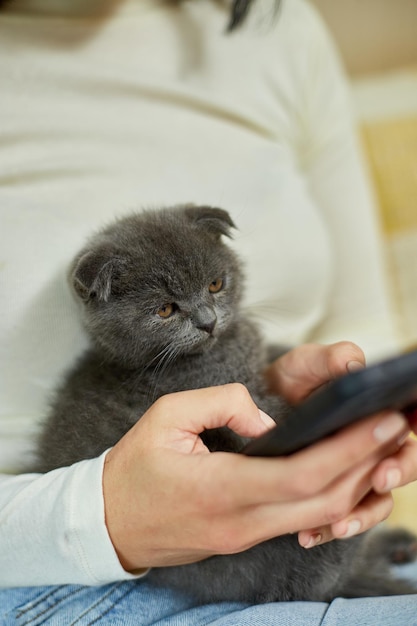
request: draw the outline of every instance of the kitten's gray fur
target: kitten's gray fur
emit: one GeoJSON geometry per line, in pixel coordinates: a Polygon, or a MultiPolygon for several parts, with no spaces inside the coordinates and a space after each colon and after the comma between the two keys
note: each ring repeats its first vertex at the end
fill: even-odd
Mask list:
{"type": "MultiPolygon", "coordinates": [[[[279,398],[267,394],[262,373],[267,362],[267,350],[256,327],[244,314],[240,307],[243,280],[240,262],[235,254],[221,239],[229,235],[234,225],[228,213],[220,209],[186,205],[137,214],[121,219],[93,237],[75,259],[70,270],[70,281],[81,304],[83,319],[91,340],[91,346],[69,374],[57,394],[51,414],[44,427],[38,446],[38,471],[45,471],[98,455],[119,440],[157,398],[171,392],[239,381],[246,385],[258,405],[277,420],[284,418],[286,407],[279,398]],[[175,303],[176,310],[170,317],[160,318],[157,310],[170,303],[175,303]],[[209,285],[220,278],[224,286],[216,293],[209,292],[209,285]]],[[[266,542],[240,554],[213,557],[197,564],[151,570],[147,579],[159,585],[166,585],[193,595],[201,602],[232,600],[256,603],[287,600],[330,600],[336,596],[382,595],[413,592],[409,586],[392,578],[364,537],[332,542],[309,550],[299,547],[297,536],[287,535],[266,542]]],[[[245,442],[225,428],[202,434],[210,450],[239,451],[245,442]]]]}

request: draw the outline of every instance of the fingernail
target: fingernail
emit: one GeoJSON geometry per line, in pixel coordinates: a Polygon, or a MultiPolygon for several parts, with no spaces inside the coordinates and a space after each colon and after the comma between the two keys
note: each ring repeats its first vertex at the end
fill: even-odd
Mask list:
{"type": "Polygon", "coordinates": [[[399,486],[401,481],[401,471],[397,468],[392,468],[387,471],[383,491],[387,492],[399,486]]]}
{"type": "Polygon", "coordinates": [[[322,538],[322,534],[319,533],[311,535],[307,542],[308,543],[303,544],[303,547],[307,549],[311,548],[317,545],[321,542],[322,538]]]}
{"type": "Polygon", "coordinates": [[[378,425],[373,432],[375,439],[380,442],[385,442],[392,439],[396,436],[402,435],[407,426],[407,422],[403,415],[399,413],[392,413],[381,421],[378,425]]]}
{"type": "Polygon", "coordinates": [[[400,446],[405,443],[405,442],[409,437],[411,432],[412,431],[408,430],[400,436],[397,441],[398,445],[400,445],[400,446]]]}
{"type": "Polygon", "coordinates": [[[349,373],[353,373],[353,372],[364,369],[365,365],[362,363],[358,361],[349,361],[346,366],[349,373]]]}
{"type": "Polygon", "coordinates": [[[358,534],[361,528],[361,524],[359,520],[352,520],[348,522],[346,532],[340,537],[344,538],[348,538],[358,534]]]}
{"type": "Polygon", "coordinates": [[[276,422],[267,414],[260,409],[258,409],[259,413],[259,415],[261,419],[269,429],[275,426],[276,424],[276,422]]]}

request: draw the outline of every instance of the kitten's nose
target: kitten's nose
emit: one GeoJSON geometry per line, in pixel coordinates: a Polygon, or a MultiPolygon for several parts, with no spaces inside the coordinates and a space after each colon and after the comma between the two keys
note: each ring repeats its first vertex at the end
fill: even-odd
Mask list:
{"type": "Polygon", "coordinates": [[[197,328],[206,332],[209,334],[212,334],[217,322],[217,318],[215,312],[209,307],[201,307],[193,316],[193,320],[196,327],[197,328]]]}
{"type": "Polygon", "coordinates": [[[196,325],[199,329],[204,331],[208,333],[208,334],[212,334],[213,331],[216,324],[216,320],[213,320],[213,321],[205,323],[198,324],[196,325]]]}

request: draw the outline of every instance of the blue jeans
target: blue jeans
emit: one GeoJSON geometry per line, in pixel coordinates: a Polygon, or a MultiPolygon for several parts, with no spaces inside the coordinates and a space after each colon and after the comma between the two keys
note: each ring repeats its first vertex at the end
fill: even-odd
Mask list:
{"type": "MultiPolygon", "coordinates": [[[[197,606],[188,598],[172,592],[152,587],[145,580],[117,583],[101,587],[64,586],[0,589],[0,626],[67,626],[72,625],[81,626],[106,624],[119,626],[226,626],[417,626],[417,596],[404,596],[352,599],[348,600],[339,598],[329,604],[317,602],[286,602],[251,606],[239,603],[225,603],[197,606]]],[[[410,570],[417,580],[417,568],[415,564],[410,570]]]]}

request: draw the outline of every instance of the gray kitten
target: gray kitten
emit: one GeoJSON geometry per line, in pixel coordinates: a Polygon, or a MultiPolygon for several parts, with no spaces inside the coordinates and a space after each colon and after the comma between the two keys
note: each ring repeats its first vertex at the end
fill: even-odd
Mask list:
{"type": "MultiPolygon", "coordinates": [[[[81,304],[83,320],[91,340],[91,346],[68,375],[57,395],[39,441],[37,471],[45,471],[98,455],[118,441],[158,397],[171,392],[235,382],[246,385],[256,403],[276,420],[285,419],[287,408],[281,399],[267,394],[262,372],[267,364],[267,350],[256,327],[244,314],[240,306],[243,280],[241,265],[236,255],[222,240],[222,236],[229,236],[234,225],[228,213],[220,209],[188,205],[136,214],[123,218],[93,237],[75,259],[70,270],[70,282],[81,304]]],[[[199,602],[240,601],[255,603],[290,600],[328,601],[337,596],[388,595],[415,592],[407,584],[393,579],[389,574],[388,561],[383,555],[389,542],[385,536],[365,535],[347,540],[333,542],[307,550],[300,547],[296,535],[285,535],[263,543],[239,554],[213,557],[195,564],[151,570],[147,579],[156,585],[165,585],[195,596],[199,602]]],[[[246,441],[224,428],[203,432],[202,438],[211,450],[240,451],[246,441]]],[[[406,537],[406,546],[411,545],[413,538],[406,537]]]]}

